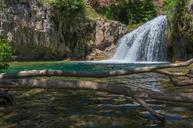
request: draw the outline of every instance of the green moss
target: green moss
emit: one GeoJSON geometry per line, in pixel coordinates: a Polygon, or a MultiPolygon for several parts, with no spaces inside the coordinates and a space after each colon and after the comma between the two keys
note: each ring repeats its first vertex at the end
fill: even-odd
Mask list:
{"type": "Polygon", "coordinates": [[[87,17],[90,19],[94,19],[94,20],[98,18],[102,18],[106,19],[106,17],[98,13],[95,9],[90,6],[86,6],[85,11],[86,18],[87,17]]]}
{"type": "Polygon", "coordinates": [[[137,28],[143,24],[141,23],[137,23],[139,24],[129,24],[127,27],[129,31],[131,31],[137,28]]]}

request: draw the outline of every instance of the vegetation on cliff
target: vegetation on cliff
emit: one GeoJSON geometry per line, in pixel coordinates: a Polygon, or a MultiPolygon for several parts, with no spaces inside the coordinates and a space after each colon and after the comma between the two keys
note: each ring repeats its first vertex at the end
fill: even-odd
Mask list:
{"type": "Polygon", "coordinates": [[[137,0],[133,1],[125,0],[121,0],[110,4],[107,4],[100,8],[97,2],[93,2],[93,7],[100,13],[104,15],[109,19],[121,21],[122,23],[129,24],[135,24],[142,23],[149,20],[150,19],[156,15],[156,10],[155,6],[153,2],[153,0],[137,0]]]}
{"type": "Polygon", "coordinates": [[[192,15],[188,12],[188,8],[189,0],[165,0],[164,3],[164,10],[167,15],[168,15],[169,25],[169,31],[168,35],[169,41],[169,56],[175,57],[172,59],[176,59],[176,54],[178,54],[174,52],[178,52],[180,51],[175,51],[175,46],[177,42],[184,43],[180,45],[184,47],[187,52],[187,54],[192,54],[193,50],[193,29],[193,22],[192,24],[193,19],[192,15]]]}
{"type": "Polygon", "coordinates": [[[88,43],[91,38],[91,34],[93,30],[93,25],[92,21],[87,18],[85,12],[85,5],[84,0],[47,0],[45,1],[51,5],[53,9],[51,12],[51,20],[53,21],[55,29],[58,31],[58,38],[60,38],[65,44],[65,46],[67,53],[71,53],[76,54],[80,53],[82,51],[87,52],[89,43],[88,43]]]}

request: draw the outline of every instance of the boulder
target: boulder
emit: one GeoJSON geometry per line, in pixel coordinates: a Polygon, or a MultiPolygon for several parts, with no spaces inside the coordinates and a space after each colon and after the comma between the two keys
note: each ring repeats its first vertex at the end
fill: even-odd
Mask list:
{"type": "MultiPolygon", "coordinates": [[[[95,30],[94,49],[100,50],[101,52],[99,53],[102,53],[97,55],[101,56],[99,57],[104,59],[112,57],[112,56],[115,51],[116,46],[118,41],[122,36],[128,32],[126,25],[123,24],[119,22],[115,21],[111,21],[100,18],[99,17],[96,21],[95,30]]],[[[96,51],[97,50],[93,50],[93,52],[95,53],[96,51]]],[[[98,59],[98,57],[95,58],[98,59]]]]}

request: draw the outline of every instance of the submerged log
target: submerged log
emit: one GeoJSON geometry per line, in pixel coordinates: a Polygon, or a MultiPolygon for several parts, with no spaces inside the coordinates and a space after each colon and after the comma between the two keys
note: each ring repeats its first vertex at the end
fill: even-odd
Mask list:
{"type": "Polygon", "coordinates": [[[193,79],[187,79],[187,78],[183,80],[179,81],[171,77],[170,78],[169,76],[170,80],[174,86],[182,87],[185,86],[192,86],[193,84],[193,79]]]}
{"type": "Polygon", "coordinates": [[[120,84],[121,85],[105,83],[101,82],[86,81],[72,80],[59,80],[39,79],[10,79],[8,80],[0,80],[0,88],[44,88],[49,89],[47,88],[54,89],[64,89],[81,90],[79,89],[86,90],[92,90],[108,92],[118,94],[132,97],[133,96],[140,98],[150,98],[160,100],[178,102],[189,103],[193,103],[193,97],[191,96],[187,96],[180,93],[176,94],[177,93],[158,92],[156,92],[144,89],[138,88],[127,87],[127,86],[120,84]]]}

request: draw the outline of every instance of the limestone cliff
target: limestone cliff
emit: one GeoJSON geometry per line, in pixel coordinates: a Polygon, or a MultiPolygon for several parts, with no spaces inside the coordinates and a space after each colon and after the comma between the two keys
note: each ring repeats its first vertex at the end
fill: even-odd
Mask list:
{"type": "Polygon", "coordinates": [[[85,16],[78,17],[74,19],[76,21],[82,19],[78,23],[74,25],[74,21],[70,21],[72,26],[76,26],[76,32],[70,27],[64,28],[64,21],[68,19],[57,18],[57,25],[52,19],[55,11],[52,6],[43,2],[43,0],[2,0],[1,4],[0,17],[0,35],[6,38],[10,41],[14,51],[14,54],[20,58],[25,59],[53,59],[70,58],[81,59],[83,58],[94,59],[99,56],[106,59],[109,55],[109,51],[112,51],[117,41],[121,36],[127,32],[126,26],[118,22],[110,21],[105,20],[100,18],[95,20],[90,19],[85,16]]]}

